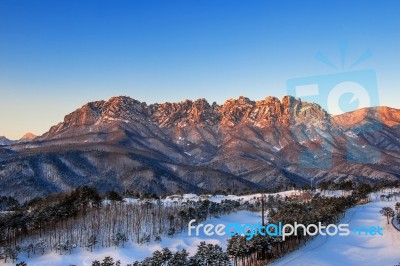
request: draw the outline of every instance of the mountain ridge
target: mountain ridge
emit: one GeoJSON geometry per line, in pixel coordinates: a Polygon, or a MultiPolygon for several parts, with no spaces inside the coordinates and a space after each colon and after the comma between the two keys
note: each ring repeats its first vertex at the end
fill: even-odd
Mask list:
{"type": "Polygon", "coordinates": [[[71,189],[80,185],[91,185],[102,191],[113,189],[121,192],[126,190],[143,193],[167,194],[189,192],[203,193],[221,191],[236,193],[269,189],[276,189],[309,183],[312,177],[320,181],[345,181],[375,183],[383,180],[394,181],[399,180],[400,122],[400,110],[387,107],[375,107],[335,116],[330,115],[317,104],[304,102],[291,96],[285,96],[281,100],[271,96],[256,102],[242,96],[237,99],[229,99],[222,104],[209,103],[204,99],[182,101],[178,103],[149,104],[124,96],[117,96],[105,101],[89,102],[64,117],[64,121],[51,127],[48,132],[26,143],[16,143],[6,147],[11,151],[0,155],[0,178],[8,187],[0,185],[1,194],[27,197],[71,189]],[[21,191],[20,195],[11,189],[18,184],[21,191]],[[372,149],[378,151],[381,156],[374,159],[372,149]]]}

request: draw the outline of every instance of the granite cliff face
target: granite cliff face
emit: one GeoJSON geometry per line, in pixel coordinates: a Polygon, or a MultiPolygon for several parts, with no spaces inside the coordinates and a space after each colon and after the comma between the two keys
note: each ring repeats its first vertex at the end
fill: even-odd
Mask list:
{"type": "Polygon", "coordinates": [[[385,179],[393,181],[399,179],[400,121],[400,110],[384,107],[363,109],[337,116],[331,116],[317,104],[304,102],[286,95],[281,101],[273,96],[257,102],[244,97],[227,100],[224,104],[208,103],[204,98],[194,101],[186,100],[178,103],[148,104],[126,97],[114,97],[107,101],[91,102],[65,116],[64,121],[50,128],[48,132],[25,143],[17,143],[4,147],[8,150],[0,155],[0,194],[22,197],[30,197],[68,189],[84,184],[94,186],[103,191],[112,189],[120,191],[129,190],[136,192],[162,194],[192,192],[211,192],[224,191],[236,193],[305,184],[312,178],[339,182],[349,179],[359,182],[375,182],[385,179]]]}
{"type": "Polygon", "coordinates": [[[150,122],[161,127],[185,127],[189,125],[198,125],[235,127],[240,124],[245,124],[260,127],[265,127],[277,123],[287,126],[292,122],[309,123],[306,120],[311,118],[315,121],[321,121],[329,119],[329,115],[321,108],[316,104],[312,104],[306,103],[289,96],[285,96],[281,102],[278,98],[272,97],[268,97],[264,100],[256,102],[244,97],[239,97],[239,99],[229,99],[222,105],[218,105],[214,103],[210,105],[205,99],[199,99],[195,101],[186,100],[178,103],[168,103],[147,105],[146,103],[137,101],[128,97],[114,97],[107,101],[92,102],[85,105],[65,117],[63,122],[51,128],[46,137],[53,136],[64,130],[74,126],[97,125],[113,121],[118,121],[127,123],[134,122],[150,122]]]}

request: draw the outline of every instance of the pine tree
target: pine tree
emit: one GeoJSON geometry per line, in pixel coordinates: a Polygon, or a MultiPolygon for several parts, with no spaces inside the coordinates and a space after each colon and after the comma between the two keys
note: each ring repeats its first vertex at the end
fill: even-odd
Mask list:
{"type": "Polygon", "coordinates": [[[161,266],[163,262],[163,256],[162,252],[157,250],[157,251],[154,252],[151,259],[151,264],[155,266],[161,266]]]}
{"type": "Polygon", "coordinates": [[[169,265],[174,266],[186,266],[188,263],[188,259],[189,255],[185,249],[181,250],[183,251],[178,251],[175,253],[173,255],[170,261],[169,260],[169,265]]]}
{"type": "Polygon", "coordinates": [[[189,263],[193,265],[204,266],[217,265],[224,266],[229,264],[229,258],[228,256],[222,249],[219,245],[207,244],[205,242],[201,242],[199,246],[198,245],[197,253],[192,257],[190,259],[189,263]]]}
{"type": "Polygon", "coordinates": [[[172,257],[172,255],[171,251],[167,248],[163,248],[162,253],[162,259],[163,263],[167,263],[172,257]]]}
{"type": "Polygon", "coordinates": [[[92,266],[101,266],[101,263],[98,261],[96,260],[92,262],[92,266]]]}
{"type": "Polygon", "coordinates": [[[92,234],[88,239],[86,247],[90,248],[90,252],[92,252],[93,248],[97,243],[97,238],[95,234],[92,234]]]}
{"type": "Polygon", "coordinates": [[[113,258],[112,258],[108,256],[104,258],[101,264],[101,266],[113,266],[115,265],[114,262],[113,258]]]}
{"type": "Polygon", "coordinates": [[[394,212],[392,208],[388,207],[383,207],[380,212],[383,216],[386,216],[387,220],[387,224],[391,223],[390,222],[390,218],[394,216],[394,212]]]}

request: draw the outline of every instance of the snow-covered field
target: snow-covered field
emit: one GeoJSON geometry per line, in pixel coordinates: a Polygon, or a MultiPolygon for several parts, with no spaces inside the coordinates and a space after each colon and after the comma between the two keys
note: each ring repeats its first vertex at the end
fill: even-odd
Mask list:
{"type": "Polygon", "coordinates": [[[273,263],[272,266],[295,265],[305,265],[309,266],[314,265],[322,266],[333,265],[344,265],[349,266],[353,265],[390,266],[398,265],[400,262],[400,232],[393,228],[392,224],[387,225],[386,218],[382,216],[379,212],[382,207],[394,207],[395,202],[383,202],[379,200],[375,201],[365,205],[357,206],[347,211],[345,217],[340,223],[348,223],[351,229],[359,227],[363,225],[368,227],[380,225],[383,229],[383,236],[360,236],[352,234],[346,237],[340,236],[319,236],[309,242],[298,250],[273,263]]]}

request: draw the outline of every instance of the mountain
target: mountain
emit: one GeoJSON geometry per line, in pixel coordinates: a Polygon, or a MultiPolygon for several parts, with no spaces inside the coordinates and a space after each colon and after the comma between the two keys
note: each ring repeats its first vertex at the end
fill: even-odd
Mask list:
{"type": "Polygon", "coordinates": [[[22,139],[18,140],[24,142],[26,141],[30,141],[37,137],[37,136],[30,132],[26,133],[20,138],[22,139]]]}
{"type": "Polygon", "coordinates": [[[3,136],[0,136],[0,145],[10,145],[10,144],[14,142],[12,141],[7,138],[3,136]]]}
{"type": "Polygon", "coordinates": [[[25,134],[18,140],[10,140],[7,138],[3,136],[0,136],[0,145],[9,145],[22,142],[27,142],[32,140],[37,137],[37,136],[32,133],[29,132],[25,134]]]}
{"type": "Polygon", "coordinates": [[[320,181],[331,180],[337,182],[348,181],[374,183],[384,180],[394,181],[399,179],[400,121],[400,110],[387,107],[378,107],[363,109],[337,116],[331,116],[317,104],[304,102],[288,95],[281,99],[270,97],[260,101],[253,101],[245,97],[227,100],[224,104],[208,103],[204,98],[193,101],[187,100],[177,103],[149,104],[121,96],[104,101],[90,102],[64,117],[64,121],[50,128],[48,132],[25,143],[17,143],[7,147],[8,151],[0,152],[0,193],[24,199],[70,189],[80,185],[93,186],[104,192],[110,190],[163,195],[173,193],[194,192],[198,193],[219,192],[241,193],[266,189],[275,189],[307,184],[314,178],[320,181]]]}

